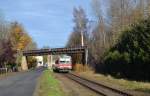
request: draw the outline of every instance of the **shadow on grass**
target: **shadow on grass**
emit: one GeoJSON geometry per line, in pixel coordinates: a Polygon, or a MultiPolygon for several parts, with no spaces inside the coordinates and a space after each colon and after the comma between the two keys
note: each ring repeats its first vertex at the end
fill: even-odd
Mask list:
{"type": "Polygon", "coordinates": [[[135,91],[146,92],[146,93],[150,93],[150,89],[145,89],[137,88],[139,89],[135,89],[135,91]]]}

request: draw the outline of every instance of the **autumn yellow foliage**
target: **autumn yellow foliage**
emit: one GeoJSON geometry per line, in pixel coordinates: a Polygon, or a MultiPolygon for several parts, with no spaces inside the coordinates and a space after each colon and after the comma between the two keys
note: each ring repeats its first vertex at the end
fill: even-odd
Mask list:
{"type": "Polygon", "coordinates": [[[32,41],[30,36],[27,34],[26,33],[22,26],[21,25],[17,23],[13,23],[11,27],[11,32],[13,44],[15,50],[22,50],[32,41]]]}

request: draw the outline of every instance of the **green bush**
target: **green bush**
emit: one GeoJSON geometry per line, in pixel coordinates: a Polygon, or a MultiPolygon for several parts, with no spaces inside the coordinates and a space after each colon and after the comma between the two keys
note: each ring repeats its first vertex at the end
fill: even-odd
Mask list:
{"type": "Polygon", "coordinates": [[[103,68],[105,69],[105,72],[113,75],[119,77],[124,77],[139,80],[150,80],[150,70],[149,72],[150,66],[150,28],[150,17],[149,19],[141,21],[139,23],[132,25],[130,29],[125,30],[121,36],[117,44],[115,45],[105,54],[104,59],[104,64],[103,68]]]}

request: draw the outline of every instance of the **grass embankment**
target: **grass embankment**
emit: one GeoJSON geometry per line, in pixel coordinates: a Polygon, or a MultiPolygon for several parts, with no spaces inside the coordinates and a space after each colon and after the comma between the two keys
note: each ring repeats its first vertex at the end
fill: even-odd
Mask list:
{"type": "Polygon", "coordinates": [[[124,79],[117,79],[109,75],[107,76],[100,74],[95,74],[95,73],[91,71],[92,72],[82,72],[81,75],[86,76],[88,78],[92,78],[98,81],[103,81],[110,84],[112,85],[110,86],[114,85],[118,85],[122,87],[124,89],[129,90],[133,91],[131,90],[143,92],[150,93],[150,83],[148,82],[144,82],[132,81],[124,79]]]}
{"type": "Polygon", "coordinates": [[[60,82],[56,79],[54,77],[51,71],[49,70],[45,70],[39,79],[37,91],[37,95],[35,96],[64,96],[64,92],[62,90],[60,86],[60,82]]]}

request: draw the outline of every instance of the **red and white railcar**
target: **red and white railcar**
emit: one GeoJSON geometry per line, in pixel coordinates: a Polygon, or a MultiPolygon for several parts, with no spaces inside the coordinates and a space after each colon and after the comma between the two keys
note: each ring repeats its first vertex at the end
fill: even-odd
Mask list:
{"type": "Polygon", "coordinates": [[[71,69],[72,71],[72,61],[71,63],[72,59],[71,61],[71,56],[69,56],[63,55],[65,56],[61,56],[56,60],[54,65],[53,66],[52,65],[53,71],[58,71],[58,72],[62,71],[69,72],[71,69]]]}

